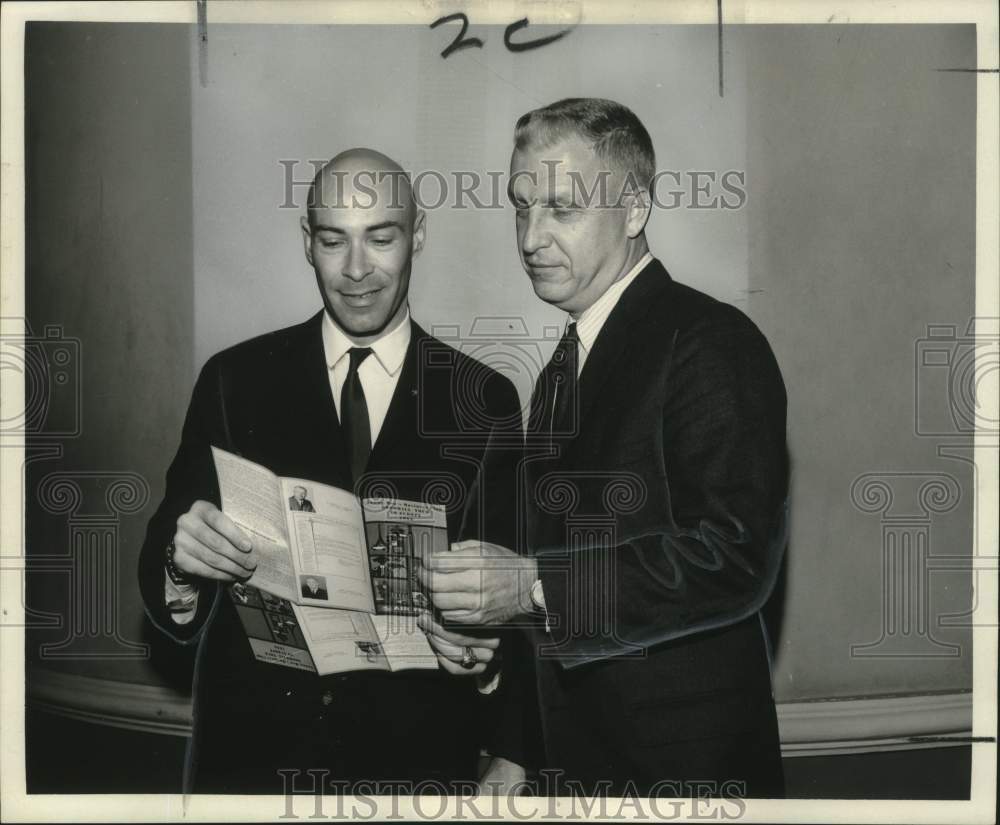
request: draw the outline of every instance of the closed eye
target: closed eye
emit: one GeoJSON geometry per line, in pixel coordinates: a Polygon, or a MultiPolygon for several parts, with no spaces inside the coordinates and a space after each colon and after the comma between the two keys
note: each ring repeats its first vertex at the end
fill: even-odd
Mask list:
{"type": "Polygon", "coordinates": [[[579,214],[580,210],[574,207],[569,207],[557,206],[552,208],[552,212],[556,219],[562,221],[567,221],[575,218],[579,214]]]}

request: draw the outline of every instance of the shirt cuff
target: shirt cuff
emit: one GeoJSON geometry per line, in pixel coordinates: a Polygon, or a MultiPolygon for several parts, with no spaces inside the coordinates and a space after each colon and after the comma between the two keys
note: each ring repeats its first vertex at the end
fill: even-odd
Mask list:
{"type": "Polygon", "coordinates": [[[165,585],[164,589],[165,603],[171,616],[172,621],[176,624],[183,625],[192,621],[196,613],[197,609],[199,591],[196,584],[178,584],[172,581],[164,570],[165,585]]]}
{"type": "Polygon", "coordinates": [[[487,695],[492,694],[499,686],[501,678],[501,671],[497,670],[489,680],[485,680],[485,674],[476,677],[477,684],[477,688],[480,694],[487,695]]]}

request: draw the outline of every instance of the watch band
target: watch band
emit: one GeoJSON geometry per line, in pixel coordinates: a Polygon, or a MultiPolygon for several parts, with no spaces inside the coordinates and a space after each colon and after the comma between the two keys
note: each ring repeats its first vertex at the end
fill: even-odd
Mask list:
{"type": "Polygon", "coordinates": [[[193,580],[180,570],[176,565],[174,561],[174,555],[176,551],[174,540],[172,538],[166,547],[165,562],[165,568],[168,576],[173,583],[177,585],[189,585],[194,583],[193,580]]]}

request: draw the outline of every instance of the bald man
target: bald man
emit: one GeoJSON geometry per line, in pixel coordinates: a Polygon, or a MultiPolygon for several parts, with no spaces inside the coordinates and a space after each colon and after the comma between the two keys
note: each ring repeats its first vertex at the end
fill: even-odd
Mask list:
{"type": "Polygon", "coordinates": [[[516,392],[508,380],[428,335],[409,317],[408,296],[412,263],[425,244],[427,216],[414,203],[407,174],[390,158],[368,149],[353,149],[336,156],[317,173],[301,228],[305,257],[314,272],[323,308],[304,323],[253,338],[213,356],[203,367],[193,393],[176,456],[168,471],[165,497],[150,523],[140,561],[140,584],[148,615],[161,630],[182,644],[197,645],[193,739],[185,772],[185,791],[224,793],[349,792],[353,782],[405,782],[395,790],[412,791],[418,782],[476,781],[479,753],[484,747],[500,765],[516,764],[518,756],[508,743],[492,746],[490,721],[507,688],[486,692],[499,640],[495,631],[470,637],[442,627],[429,616],[422,619],[441,664],[437,671],[357,672],[324,677],[255,660],[225,586],[248,579],[258,563],[252,538],[222,513],[210,446],[218,446],[268,467],[280,476],[303,477],[363,494],[372,489],[417,501],[439,493],[446,478],[449,539],[483,539],[510,545],[516,520],[511,508],[521,418],[516,392]]]}

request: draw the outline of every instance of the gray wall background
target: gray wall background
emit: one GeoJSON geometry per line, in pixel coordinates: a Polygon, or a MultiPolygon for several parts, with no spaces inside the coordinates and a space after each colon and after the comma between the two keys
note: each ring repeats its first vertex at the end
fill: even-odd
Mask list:
{"type": "MultiPolygon", "coordinates": [[[[746,133],[742,40],[730,38],[731,84],[724,102],[716,96],[715,33],[711,27],[580,27],[564,40],[534,52],[513,55],[503,47],[503,26],[473,26],[468,34],[482,38],[485,48],[458,52],[444,61],[439,53],[458,32],[417,26],[261,27],[224,25],[211,28],[207,86],[192,85],[196,367],[222,347],[269,328],[298,322],[320,307],[313,273],[303,257],[299,219],[303,209],[285,209],[285,172],[277,160],[301,160],[293,172],[299,180],[312,177],[311,158],[322,162],[348,146],[369,145],[390,155],[416,174],[437,169],[451,181],[454,171],[503,172],[501,187],[506,185],[514,122],[523,112],[563,97],[585,95],[613,97],[640,112],[655,142],[660,168],[682,170],[745,169],[746,133]]],[[[541,337],[546,324],[562,327],[564,315],[537,300],[517,259],[513,214],[501,190],[501,209],[439,208],[428,212],[428,241],[415,266],[411,295],[414,317],[425,327],[458,325],[465,333],[476,316],[516,316],[533,336],[541,337]]],[[[674,275],[730,301],[745,301],[747,270],[746,212],[739,210],[675,210],[654,218],[648,230],[652,248],[659,251],[674,275]]],[[[508,373],[527,398],[534,374],[508,373]]],[[[429,177],[421,190],[427,203],[437,200],[438,185],[429,177]]],[[[304,206],[305,187],[296,188],[296,201],[304,206]]],[[[672,181],[661,187],[665,203],[672,181]]],[[[546,358],[555,341],[543,342],[546,358]]]]}
{"type": "Polygon", "coordinates": [[[25,37],[26,243],[26,309],[32,331],[40,336],[48,324],[79,344],[79,381],[52,387],[48,420],[60,425],[75,420],[79,426],[78,438],[37,438],[36,447],[51,444],[62,447],[63,457],[31,460],[26,473],[27,553],[32,557],[71,554],[70,522],[91,518],[106,521],[117,535],[113,564],[118,580],[105,587],[105,572],[86,567],[79,583],[59,571],[29,576],[27,607],[48,615],[29,617],[27,656],[52,667],[128,680],[157,682],[163,678],[146,655],[133,647],[146,637],[134,569],[147,522],[162,495],[164,472],[177,447],[180,426],[195,376],[192,354],[193,327],[190,30],[187,26],[28,24],[25,37]],[[149,500],[141,512],[114,515],[105,502],[108,488],[125,473],[137,473],[148,482],[149,500]],[[80,505],[71,513],[53,513],[40,506],[42,482],[53,473],[70,475],[81,490],[80,505]],[[116,620],[120,640],[108,640],[102,628],[89,627],[95,603],[106,601],[116,620]],[[71,641],[51,659],[40,646],[71,641]],[[46,627],[54,617],[62,627],[46,627]]]}
{"type": "MultiPolygon", "coordinates": [[[[930,574],[926,593],[932,634],[944,644],[961,645],[960,657],[942,657],[939,645],[911,644],[921,656],[891,657],[888,644],[868,657],[851,657],[851,646],[880,640],[884,611],[891,612],[884,595],[883,517],[858,511],[851,498],[853,480],[866,473],[946,474],[954,479],[962,494],[951,511],[927,519],[931,554],[960,556],[972,553],[972,467],[963,461],[937,457],[937,447],[962,438],[929,438],[916,435],[915,388],[937,382],[944,368],[917,368],[916,347],[929,324],[957,325],[961,334],[975,311],[975,75],[937,72],[939,67],[975,66],[975,27],[890,26],[754,27],[748,53],[748,185],[750,314],[767,334],[783,371],[789,395],[788,437],[792,459],[792,525],[785,594],[785,627],[778,652],[775,691],[779,699],[841,697],[971,688],[971,637],[967,628],[936,628],[938,618],[971,606],[971,582],[968,573],[930,574]]],[[[896,500],[888,516],[896,529],[921,523],[914,477],[887,477],[896,500]]]]}
{"type": "MultiPolygon", "coordinates": [[[[119,599],[122,637],[139,640],[144,633],[133,571],[146,520],[156,505],[196,370],[213,351],[250,335],[300,320],[320,307],[313,277],[302,256],[297,210],[284,210],[282,159],[322,159],[349,145],[372,144],[414,169],[506,170],[513,119],[530,108],[567,95],[608,95],[634,108],[653,134],[661,169],[705,170],[747,169],[748,203],[742,211],[675,209],[654,214],[649,227],[650,246],[676,278],[740,306],[761,326],[775,350],[789,390],[789,439],[793,462],[793,520],[786,578],[771,613],[780,628],[775,683],[779,700],[969,689],[971,635],[963,628],[934,628],[937,639],[962,646],[960,657],[851,658],[849,646],[878,640],[883,622],[883,521],[851,505],[851,484],[864,472],[923,472],[951,474],[964,492],[954,510],[929,520],[933,553],[961,555],[971,551],[971,473],[966,463],[937,457],[938,440],[914,433],[915,346],[929,323],[965,325],[974,308],[975,77],[935,72],[934,67],[974,65],[973,27],[754,27],[726,30],[726,96],[717,96],[715,29],[709,27],[579,28],[558,44],[516,56],[505,51],[499,27],[476,27],[487,46],[439,58],[452,33],[420,27],[210,27],[207,85],[200,84],[193,29],[179,26],[61,26],[33,27],[28,38],[28,299],[31,324],[57,323],[82,342],[84,430],[60,459],[35,461],[28,476],[29,552],[66,552],[66,519],[42,512],[33,502],[41,476],[51,471],[130,470],[150,480],[151,498],[144,511],[120,519],[119,599]]],[[[424,326],[458,325],[465,334],[476,315],[520,316],[533,337],[562,318],[536,301],[517,261],[511,212],[438,210],[429,215],[428,245],[415,267],[411,308],[424,326]]],[[[161,683],[163,667],[144,660],[77,660],[46,664],[138,682],[161,683]]],[[[929,579],[928,603],[933,616],[969,608],[969,575],[937,574],[929,579]]],[[[58,611],[67,598],[51,578],[38,576],[31,605],[58,611]]],[[[513,375],[523,393],[530,377],[513,375]]]]}

